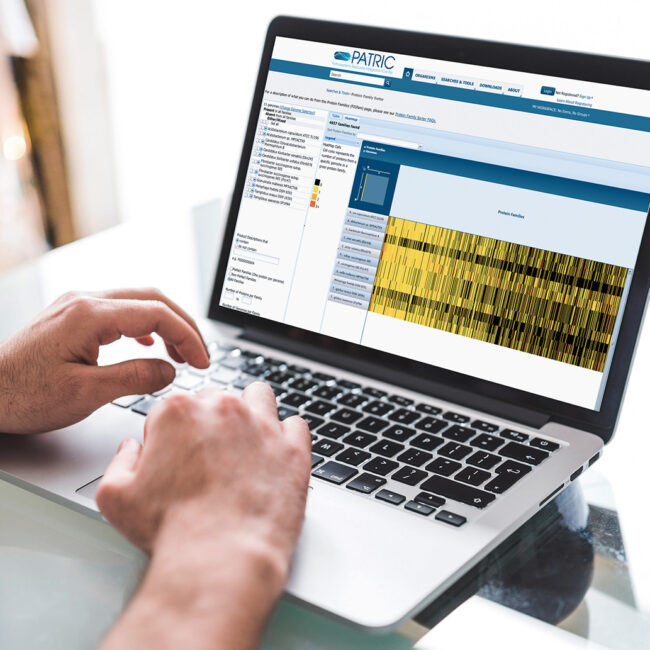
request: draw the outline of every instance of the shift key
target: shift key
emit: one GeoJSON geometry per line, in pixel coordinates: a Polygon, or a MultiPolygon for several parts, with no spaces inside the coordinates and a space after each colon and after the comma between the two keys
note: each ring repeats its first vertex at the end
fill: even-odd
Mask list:
{"type": "Polygon", "coordinates": [[[428,492],[432,492],[440,496],[478,508],[484,508],[495,499],[495,495],[473,487],[439,476],[433,476],[421,485],[420,489],[428,492]]]}
{"type": "Polygon", "coordinates": [[[359,472],[356,469],[333,461],[329,461],[312,472],[312,475],[330,482],[337,484],[341,484],[359,472]]]}

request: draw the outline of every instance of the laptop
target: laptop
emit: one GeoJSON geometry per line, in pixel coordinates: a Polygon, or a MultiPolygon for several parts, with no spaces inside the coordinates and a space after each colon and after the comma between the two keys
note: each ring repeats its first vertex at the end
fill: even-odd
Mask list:
{"type": "Polygon", "coordinates": [[[122,437],[142,435],[144,419],[151,406],[175,392],[196,392],[207,385],[237,392],[256,379],[268,382],[276,393],[281,419],[297,413],[307,420],[313,436],[312,472],[305,523],[286,591],[291,598],[360,628],[377,632],[392,629],[433,602],[597,460],[614,432],[648,294],[650,238],[647,225],[650,187],[650,64],[644,62],[360,26],[281,17],[269,25],[207,320],[200,323],[211,351],[211,367],[203,372],[180,366],[174,384],[156,395],[123,397],[75,426],[40,437],[4,437],[0,450],[0,477],[98,517],[93,495],[99,478],[122,437]]]}

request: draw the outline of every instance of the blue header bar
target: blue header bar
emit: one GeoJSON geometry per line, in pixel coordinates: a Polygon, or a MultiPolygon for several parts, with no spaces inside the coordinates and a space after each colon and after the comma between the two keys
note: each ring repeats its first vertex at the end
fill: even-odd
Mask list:
{"type": "MultiPolygon", "coordinates": [[[[552,102],[467,89],[458,87],[424,83],[407,78],[399,78],[385,77],[384,87],[390,90],[469,103],[556,117],[584,122],[588,122],[646,132],[650,132],[650,118],[603,110],[574,106],[552,102]]],[[[310,77],[359,86],[377,88],[377,84],[330,77],[330,71],[349,72],[349,70],[338,69],[334,67],[320,66],[277,59],[272,59],[270,65],[271,71],[310,77]]],[[[376,80],[378,75],[364,75],[355,71],[354,77],[369,76],[376,80]]]]}
{"type": "MultiPolygon", "coordinates": [[[[638,211],[646,213],[650,205],[650,194],[646,193],[513,168],[383,144],[364,141],[361,148],[359,163],[359,170],[366,165],[371,172],[381,166],[381,170],[388,165],[394,168],[393,175],[397,177],[397,167],[401,165],[434,171],[442,173],[541,192],[638,211]]],[[[349,207],[359,207],[355,201],[354,188],[349,207]]],[[[375,208],[374,212],[389,213],[375,208]]],[[[387,192],[386,199],[393,198],[387,192]]],[[[390,211],[390,202],[385,208],[390,211]]],[[[366,205],[361,208],[369,209],[366,205]]]]}

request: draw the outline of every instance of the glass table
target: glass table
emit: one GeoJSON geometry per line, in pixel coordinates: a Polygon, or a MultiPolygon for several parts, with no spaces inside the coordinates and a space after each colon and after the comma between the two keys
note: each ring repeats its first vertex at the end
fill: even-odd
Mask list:
{"type": "MultiPolygon", "coordinates": [[[[419,649],[536,647],[579,648],[650,649],[650,524],[646,464],[650,458],[650,427],[644,409],[650,378],[650,332],[641,337],[617,432],[604,457],[441,598],[391,635],[378,637],[361,634],[290,602],[281,600],[268,625],[261,647],[269,649],[340,648],[419,649]]],[[[0,480],[0,648],[94,648],[127,603],[146,568],[147,558],[107,525],[0,480]]],[[[212,202],[174,220],[125,224],[51,252],[34,262],[0,277],[0,339],[8,336],[63,292],[73,289],[92,290],[120,286],[157,286],[194,314],[206,314],[221,235],[220,202],[212,202]]]]}

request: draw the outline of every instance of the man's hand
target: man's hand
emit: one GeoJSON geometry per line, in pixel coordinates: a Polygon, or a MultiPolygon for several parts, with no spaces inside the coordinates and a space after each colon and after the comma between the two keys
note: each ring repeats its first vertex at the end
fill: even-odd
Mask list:
{"type": "Polygon", "coordinates": [[[155,332],[164,340],[171,357],[178,362],[187,362],[201,369],[209,365],[208,353],[195,323],[184,311],[155,289],[137,290],[120,290],[89,294],[66,294],[56,301],[24,329],[0,344],[0,431],[4,433],[35,433],[60,428],[82,420],[99,407],[123,395],[155,392],[174,380],[174,367],[160,359],[138,359],[101,367],[97,363],[100,346],[116,341],[122,336],[135,338],[145,346],[154,342],[150,335],[155,332]]]}
{"type": "Polygon", "coordinates": [[[212,388],[193,396],[174,395],[152,409],[145,423],[145,446],[132,439],[124,441],[101,481],[95,498],[104,516],[133,543],[153,554],[152,563],[139,594],[109,637],[105,648],[138,647],[177,648],[254,648],[272,606],[281,593],[289,571],[290,561],[302,524],[310,469],[310,436],[306,422],[297,416],[279,423],[274,393],[269,386],[258,382],[246,387],[241,399],[212,388]]]}

